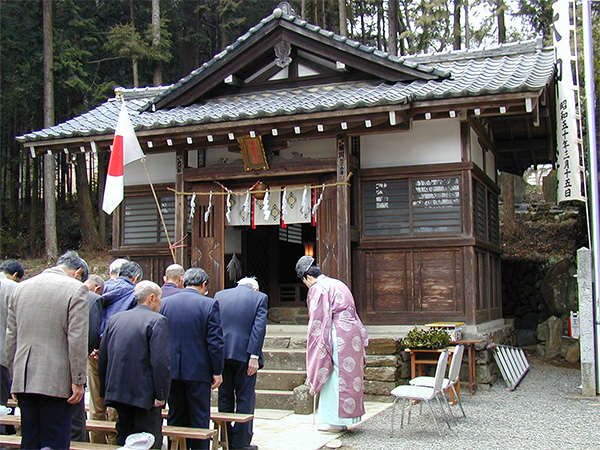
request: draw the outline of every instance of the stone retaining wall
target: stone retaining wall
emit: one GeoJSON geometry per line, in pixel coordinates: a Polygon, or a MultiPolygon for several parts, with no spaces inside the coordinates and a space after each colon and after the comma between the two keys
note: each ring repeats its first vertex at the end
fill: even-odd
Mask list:
{"type": "MultiPolygon", "coordinates": [[[[410,355],[402,349],[400,344],[402,337],[396,338],[371,338],[367,351],[367,366],[365,372],[365,400],[370,401],[392,401],[390,391],[399,384],[407,384],[411,377],[410,364],[410,355]]],[[[466,334],[463,339],[474,340],[484,339],[484,342],[475,345],[476,372],[478,388],[487,389],[498,380],[500,374],[491,351],[487,349],[488,344],[493,343],[514,346],[516,341],[512,323],[508,323],[489,332],[479,332],[475,334],[466,334]]],[[[468,381],[468,364],[467,353],[465,350],[461,372],[461,380],[468,381]]]]}

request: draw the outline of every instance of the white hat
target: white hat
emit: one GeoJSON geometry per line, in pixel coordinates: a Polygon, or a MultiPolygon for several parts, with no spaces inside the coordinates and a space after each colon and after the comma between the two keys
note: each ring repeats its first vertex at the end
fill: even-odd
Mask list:
{"type": "Polygon", "coordinates": [[[149,450],[154,443],[155,439],[154,435],[146,432],[142,432],[140,433],[136,433],[128,436],[125,441],[125,445],[118,450],[132,449],[139,450],[137,449],[145,450],[149,450]]]}

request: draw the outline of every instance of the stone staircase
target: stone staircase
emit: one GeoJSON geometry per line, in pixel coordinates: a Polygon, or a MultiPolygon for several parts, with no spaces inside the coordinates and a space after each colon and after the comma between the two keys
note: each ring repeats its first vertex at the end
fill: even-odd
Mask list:
{"type": "Polygon", "coordinates": [[[294,388],[304,384],[306,377],[306,341],[304,328],[303,333],[288,337],[272,335],[268,332],[263,346],[264,366],[258,373],[256,389],[256,408],[271,409],[294,410],[294,388]]]}

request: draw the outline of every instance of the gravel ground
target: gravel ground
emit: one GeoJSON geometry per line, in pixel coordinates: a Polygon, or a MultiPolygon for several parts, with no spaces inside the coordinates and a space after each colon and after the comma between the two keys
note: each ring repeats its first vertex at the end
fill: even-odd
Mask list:
{"type": "MultiPolygon", "coordinates": [[[[485,450],[530,449],[559,450],[600,449],[600,398],[582,398],[580,392],[580,373],[578,369],[553,365],[538,358],[530,358],[531,367],[529,372],[514,391],[508,391],[502,378],[490,390],[481,389],[472,396],[465,389],[461,391],[463,405],[467,418],[461,418],[450,430],[442,421],[444,436],[440,437],[426,405],[421,416],[418,407],[413,407],[411,423],[407,425],[405,416],[404,428],[400,429],[400,401],[397,406],[394,436],[390,438],[391,420],[391,407],[356,426],[340,438],[342,450],[462,449],[485,450]]],[[[456,405],[453,409],[455,416],[461,413],[456,405]]],[[[440,411],[433,405],[439,418],[440,411]]]]}

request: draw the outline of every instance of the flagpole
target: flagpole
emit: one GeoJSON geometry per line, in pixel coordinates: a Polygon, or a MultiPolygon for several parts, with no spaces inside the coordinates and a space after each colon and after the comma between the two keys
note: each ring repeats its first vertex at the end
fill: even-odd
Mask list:
{"type": "Polygon", "coordinates": [[[582,12],[584,64],[584,75],[585,81],[588,148],[590,165],[589,169],[590,177],[590,199],[592,218],[591,234],[593,274],[593,305],[595,312],[594,322],[595,326],[596,368],[596,390],[598,394],[600,383],[600,320],[600,231],[600,216],[599,203],[600,199],[598,183],[598,154],[595,109],[596,100],[594,82],[594,65],[593,42],[591,23],[591,0],[582,0],[582,12]]]}
{"type": "Polygon", "coordinates": [[[146,163],[146,158],[142,158],[141,161],[144,167],[148,180],[158,211],[159,215],[165,234],[171,255],[174,263],[177,263],[173,246],[171,242],[160,204],[151,179],[146,163]]]}

